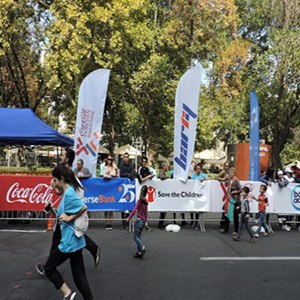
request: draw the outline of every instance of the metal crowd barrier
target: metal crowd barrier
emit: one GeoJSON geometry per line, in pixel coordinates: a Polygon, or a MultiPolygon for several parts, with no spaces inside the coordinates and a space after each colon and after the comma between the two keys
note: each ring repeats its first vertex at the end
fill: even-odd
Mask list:
{"type": "MultiPolygon", "coordinates": [[[[163,221],[168,223],[172,223],[177,222],[180,226],[182,221],[186,221],[188,223],[197,221],[199,225],[199,232],[206,232],[205,223],[220,222],[222,214],[220,213],[203,212],[199,212],[199,219],[195,219],[195,212],[191,212],[194,214],[194,219],[190,219],[190,212],[185,212],[184,213],[185,215],[183,219],[181,215],[184,212],[177,212],[176,213],[176,218],[172,217],[175,212],[168,212],[164,219],[159,219],[160,212],[148,212],[148,223],[155,222],[163,221]]],[[[50,218],[45,212],[37,211],[31,211],[27,212],[21,211],[0,211],[0,220],[5,221],[22,221],[22,223],[28,223],[34,221],[43,221],[54,220],[55,218],[50,218]]],[[[124,220],[120,217],[116,217],[122,213],[119,211],[114,211],[114,217],[109,219],[104,216],[104,211],[92,211],[88,212],[90,221],[104,221],[110,220],[113,222],[120,222],[124,220]]],[[[278,214],[270,214],[269,223],[270,230],[273,231],[271,223],[278,223],[278,214]]],[[[133,218],[129,224],[129,231],[134,231],[134,222],[136,218],[133,218]]],[[[257,213],[252,213],[252,217],[250,217],[250,223],[254,223],[258,220],[255,217],[257,213]]],[[[292,224],[300,223],[296,220],[286,221],[292,224]]],[[[295,217],[295,215],[291,215],[291,216],[295,217]]]]}

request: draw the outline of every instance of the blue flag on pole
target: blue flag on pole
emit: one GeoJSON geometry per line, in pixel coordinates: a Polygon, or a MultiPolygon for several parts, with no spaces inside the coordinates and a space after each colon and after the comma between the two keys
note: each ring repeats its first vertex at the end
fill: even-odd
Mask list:
{"type": "Polygon", "coordinates": [[[259,169],[259,105],[256,93],[252,90],[251,89],[250,96],[250,135],[249,158],[249,180],[254,181],[259,181],[260,176],[259,169]]]}

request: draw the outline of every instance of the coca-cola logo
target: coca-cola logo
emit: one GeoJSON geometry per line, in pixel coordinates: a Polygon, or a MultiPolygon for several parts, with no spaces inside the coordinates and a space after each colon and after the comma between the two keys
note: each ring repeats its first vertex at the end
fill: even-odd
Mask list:
{"type": "Polygon", "coordinates": [[[53,196],[52,189],[51,185],[50,185],[43,183],[38,184],[34,187],[33,188],[25,187],[20,187],[20,184],[17,182],[12,185],[7,192],[6,197],[6,201],[9,203],[14,203],[18,202],[23,203],[35,203],[37,204],[42,203],[53,202],[53,196]]]}

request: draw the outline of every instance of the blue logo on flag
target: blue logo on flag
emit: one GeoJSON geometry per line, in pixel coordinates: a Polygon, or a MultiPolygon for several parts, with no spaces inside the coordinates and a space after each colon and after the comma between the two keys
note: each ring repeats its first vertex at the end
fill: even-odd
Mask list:
{"type": "Polygon", "coordinates": [[[189,143],[188,134],[190,122],[190,117],[196,119],[197,115],[185,104],[183,104],[182,114],[181,123],[181,140],[180,151],[180,155],[179,159],[178,157],[175,158],[175,162],[184,170],[186,170],[187,159],[188,149],[188,141],[189,143]]]}

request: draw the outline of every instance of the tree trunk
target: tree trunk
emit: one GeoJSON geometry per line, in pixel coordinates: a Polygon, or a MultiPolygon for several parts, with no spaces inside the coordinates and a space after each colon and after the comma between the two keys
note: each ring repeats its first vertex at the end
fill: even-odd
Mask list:
{"type": "Polygon", "coordinates": [[[278,169],[282,169],[282,167],[280,155],[281,149],[280,151],[280,146],[278,144],[274,144],[273,142],[271,152],[272,166],[274,166],[274,170],[277,172],[278,169]]]}

